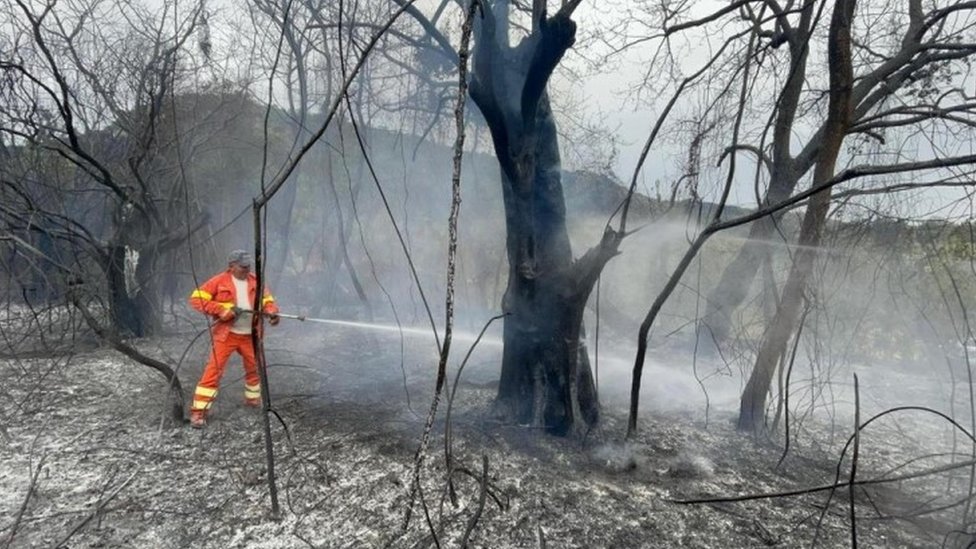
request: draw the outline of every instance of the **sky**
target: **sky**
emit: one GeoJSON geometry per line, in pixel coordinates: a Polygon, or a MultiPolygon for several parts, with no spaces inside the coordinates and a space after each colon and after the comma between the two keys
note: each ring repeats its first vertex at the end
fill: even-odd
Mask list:
{"type": "MultiPolygon", "coordinates": [[[[583,96],[588,110],[595,112],[620,139],[619,154],[614,165],[615,173],[626,182],[630,181],[646,138],[674,88],[666,88],[660,96],[645,92],[638,102],[630,92],[649,70],[647,62],[659,42],[648,41],[614,56],[607,62],[598,56],[583,54],[598,60],[601,73],[566,86],[583,96]]],[[[915,161],[976,153],[976,140],[972,130],[938,131],[924,125],[884,131],[885,144],[869,143],[863,150],[898,151],[880,159],[855,151],[856,138],[848,136],[837,165],[837,170],[856,165],[915,161]]],[[[971,189],[942,189],[904,193],[892,198],[905,212],[922,217],[960,217],[972,219],[973,200],[962,200],[971,189]]],[[[631,32],[631,38],[659,31],[633,24],[633,16],[617,19],[615,13],[633,13],[633,3],[583,1],[574,18],[579,22],[580,36],[588,26],[607,28],[606,42],[620,44],[612,33],[625,29],[631,32]]],[[[638,181],[652,195],[655,180],[674,181],[687,155],[687,139],[677,142],[667,139],[670,132],[666,124],[664,134],[653,146],[638,181]]],[[[897,25],[899,11],[877,13],[880,2],[860,2],[853,33],[860,43],[870,40],[872,69],[879,64],[876,56],[892,54],[901,39],[879,39],[878,21],[897,25]]],[[[735,25],[725,25],[726,29],[713,25],[706,31],[688,31],[674,40],[674,50],[682,76],[698,69],[722,40],[722,33],[735,25]]],[[[751,154],[739,154],[736,159],[736,176],[729,199],[730,203],[748,207],[756,205],[754,181],[757,166],[751,154]]],[[[948,81],[939,82],[939,94],[954,86],[961,92],[939,106],[965,101],[961,95],[976,96],[976,75],[959,62],[959,72],[948,81]]],[[[813,50],[808,66],[807,86],[826,86],[825,45],[813,50]]],[[[756,131],[769,115],[768,105],[758,111],[748,112],[743,122],[744,143],[759,144],[756,131]]],[[[798,120],[793,133],[793,154],[811,138],[814,128],[808,121],[821,124],[825,114],[820,113],[813,117],[798,120]]],[[[706,200],[717,200],[726,174],[727,163],[700,184],[706,200]]],[[[703,0],[691,3],[688,17],[700,17],[728,4],[722,2],[703,0]]],[[[688,115],[693,98],[680,100],[669,121],[688,115]]],[[[902,176],[902,180],[931,180],[948,174],[931,172],[902,176]]],[[[760,102],[765,92],[772,102],[776,88],[768,86],[753,90],[760,102]]],[[[717,151],[712,150],[712,157],[702,159],[703,164],[715,165],[717,151]]],[[[887,104],[886,108],[902,106],[903,95],[887,104]]],[[[949,29],[966,27],[967,19],[949,24],[949,29]]],[[[578,52],[565,60],[571,64],[580,62],[578,52]]],[[[930,9],[948,4],[945,0],[937,0],[930,9]]],[[[657,80],[650,78],[651,85],[660,85],[666,74],[657,80]]],[[[854,76],[862,75],[866,69],[857,68],[854,76]]],[[[760,69],[768,74],[768,64],[760,69]]]]}
{"type": "MultiPolygon", "coordinates": [[[[647,71],[647,61],[654,52],[655,42],[645,43],[608,58],[601,55],[619,41],[614,33],[629,30],[635,19],[634,3],[621,0],[584,0],[573,17],[578,23],[579,46],[562,60],[567,69],[553,79],[550,88],[554,96],[571,97],[571,108],[580,109],[584,119],[598,124],[614,135],[617,142],[617,155],[612,165],[614,174],[626,184],[630,182],[646,139],[666,99],[644,92],[638,101],[631,92],[647,71]]],[[[687,153],[687,144],[670,138],[671,125],[654,145],[638,179],[638,188],[651,196],[658,192],[655,184],[659,182],[662,194],[667,194],[671,182],[677,178],[687,153]]],[[[701,65],[713,45],[720,37],[700,32],[691,32],[679,38],[679,64],[686,73],[701,65]]],[[[756,202],[754,185],[755,163],[750,155],[741,154],[736,157],[737,171],[729,202],[737,205],[754,206],[756,202]]],[[[939,215],[940,207],[950,198],[962,196],[962,190],[922,193],[917,210],[922,215],[939,215]]],[[[717,201],[725,175],[722,170],[714,170],[701,182],[703,198],[717,201]]],[[[690,16],[701,15],[725,4],[716,0],[702,0],[691,4],[690,16]]],[[[241,4],[227,0],[208,0],[208,9],[228,11],[240,8],[241,4]]],[[[417,5],[429,12],[440,0],[418,0],[417,5]]],[[[917,155],[938,154],[924,143],[914,149],[917,155]]],[[[797,125],[796,144],[807,139],[802,126],[797,125]]],[[[687,108],[680,104],[671,119],[687,114],[687,108]]],[[[965,75],[964,88],[973,89],[975,79],[965,75]]],[[[716,158],[703,158],[702,163],[714,167],[716,158]]],[[[811,75],[816,75],[816,63],[824,61],[813,58],[811,75]]],[[[163,0],[147,0],[149,5],[161,6],[163,0]]],[[[452,17],[460,18],[460,11],[455,8],[452,17]]],[[[633,32],[647,34],[648,30],[639,28],[633,32]]],[[[572,159],[565,162],[572,168],[572,159]]],[[[769,114],[762,111],[763,120],[769,114]]],[[[842,156],[840,166],[846,161],[842,156]]],[[[557,2],[550,0],[554,8],[557,2]]]]}

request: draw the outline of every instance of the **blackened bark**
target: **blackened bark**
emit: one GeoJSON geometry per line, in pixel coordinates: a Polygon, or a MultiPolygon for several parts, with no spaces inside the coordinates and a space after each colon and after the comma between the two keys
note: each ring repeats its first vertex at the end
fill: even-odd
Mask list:
{"type": "Polygon", "coordinates": [[[131,298],[135,305],[138,318],[138,324],[142,327],[144,336],[157,334],[161,332],[162,326],[162,294],[160,286],[158,266],[158,254],[156,248],[140,249],[139,261],[136,267],[135,276],[138,286],[136,293],[131,298]]]}
{"type": "Polygon", "coordinates": [[[131,248],[122,243],[113,243],[108,247],[107,264],[103,267],[106,274],[110,318],[114,332],[127,336],[144,337],[160,333],[162,326],[162,294],[160,289],[159,274],[156,269],[158,254],[156,249],[151,247],[139,250],[139,258],[133,274],[137,287],[129,289],[126,280],[126,251],[131,248]]]}
{"type": "Polygon", "coordinates": [[[506,251],[509,265],[507,286],[502,305],[505,314],[503,360],[495,410],[506,419],[539,427],[560,435],[583,432],[598,421],[599,407],[583,337],[582,320],[584,307],[601,269],[616,252],[622,236],[608,230],[600,244],[574,262],[567,232],[557,134],[546,90],[548,78],[575,39],[575,23],[562,11],[550,18],[540,17],[531,34],[515,47],[509,47],[495,13],[481,20],[477,31],[470,93],[489,125],[500,168],[506,223],[506,251]]]}
{"type": "Polygon", "coordinates": [[[564,300],[558,291],[554,292],[551,287],[559,285],[556,281],[540,280],[540,291],[510,299],[504,311],[512,315],[505,318],[503,363],[496,405],[499,412],[508,419],[546,429],[552,433],[562,435],[581,425],[591,426],[599,419],[599,406],[585,345],[580,336],[580,308],[575,300],[564,300]]]}
{"type": "Polygon", "coordinates": [[[105,268],[107,279],[107,289],[109,296],[109,312],[113,329],[119,333],[139,337],[147,335],[138,306],[129,296],[126,287],[125,272],[126,246],[118,243],[108,246],[108,263],[105,268]]]}
{"type": "Polygon", "coordinates": [[[565,209],[560,174],[556,130],[546,101],[538,110],[536,139],[519,141],[531,143],[532,149],[519,151],[510,160],[513,164],[531,159],[534,166],[534,176],[530,182],[521,184],[503,183],[507,227],[508,284],[503,299],[503,312],[510,314],[505,318],[504,338],[505,344],[497,406],[501,413],[520,423],[531,423],[557,434],[566,434],[580,419],[586,425],[592,425],[598,417],[598,407],[585,348],[581,340],[582,313],[588,293],[579,295],[574,281],[576,276],[565,221],[565,209]],[[574,414],[572,392],[579,394],[579,410],[574,414]],[[519,185],[527,192],[517,192],[519,185]]]}

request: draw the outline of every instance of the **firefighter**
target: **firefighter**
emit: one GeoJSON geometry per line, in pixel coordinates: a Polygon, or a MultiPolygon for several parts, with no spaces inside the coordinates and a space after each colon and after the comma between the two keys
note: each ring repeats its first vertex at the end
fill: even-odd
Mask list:
{"type": "MultiPolygon", "coordinates": [[[[246,250],[235,250],[229,254],[227,270],[214,276],[192,292],[189,301],[193,308],[212,317],[211,330],[212,347],[208,362],[196,387],[190,410],[190,425],[195,428],[203,428],[206,424],[207,413],[217,396],[220,381],[229,358],[236,351],[242,356],[245,373],[245,406],[259,407],[261,403],[261,389],[251,332],[254,328],[260,331],[261,323],[256,322],[251,310],[255,301],[257,278],[250,270],[252,257],[246,250]]],[[[265,287],[260,309],[268,318],[273,327],[279,323],[278,308],[270,291],[265,287]]]]}

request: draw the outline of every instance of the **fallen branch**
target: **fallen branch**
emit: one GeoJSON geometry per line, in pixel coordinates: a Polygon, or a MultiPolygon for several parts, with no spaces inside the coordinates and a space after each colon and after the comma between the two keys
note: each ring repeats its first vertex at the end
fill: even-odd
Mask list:
{"type": "Polygon", "coordinates": [[[138,474],[142,472],[143,467],[141,465],[137,470],[124,481],[106,498],[98,503],[96,507],[86,518],[81,521],[64,537],[58,542],[53,545],[51,549],[57,549],[66,546],[67,541],[90,522],[94,518],[99,515],[106,506],[126,488],[131,481],[135,479],[138,474]]]}
{"type": "Polygon", "coordinates": [[[125,343],[119,335],[112,330],[101,325],[94,317],[78,296],[73,294],[69,297],[72,303],[82,315],[89,326],[99,338],[121,353],[130,358],[161,373],[166,378],[174,398],[171,413],[172,419],[181,424],[184,418],[183,413],[184,406],[182,386],[175,371],[167,364],[143,354],[133,347],[125,343]]]}
{"type": "Polygon", "coordinates": [[[669,502],[682,505],[739,502],[763,499],[772,499],[782,497],[791,497],[833,490],[850,486],[862,486],[875,485],[910,480],[935,475],[953,470],[976,465],[976,459],[931,468],[916,472],[892,477],[882,477],[862,480],[839,482],[793,490],[722,497],[687,499],[670,499],[669,502]]]}

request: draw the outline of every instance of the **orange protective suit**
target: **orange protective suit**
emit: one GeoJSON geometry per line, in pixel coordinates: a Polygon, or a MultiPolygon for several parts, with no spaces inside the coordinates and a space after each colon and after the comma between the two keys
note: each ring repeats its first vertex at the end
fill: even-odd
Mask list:
{"type": "MultiPolygon", "coordinates": [[[[189,300],[190,305],[197,310],[213,317],[211,324],[212,347],[209,359],[202,376],[196,387],[191,407],[191,412],[207,412],[218,394],[219,384],[229,358],[236,351],[242,356],[245,372],[245,400],[250,403],[256,403],[261,397],[260,379],[257,369],[254,349],[251,335],[234,333],[230,329],[234,321],[221,321],[220,316],[237,304],[237,297],[233,276],[229,270],[215,276],[193,291],[189,300]]],[[[263,312],[269,314],[277,314],[278,310],[273,297],[266,287],[261,303],[263,312]]],[[[247,275],[248,302],[253,304],[256,293],[257,280],[253,272],[247,275]]],[[[257,329],[260,337],[261,323],[256,323],[252,329],[257,329]]]]}

